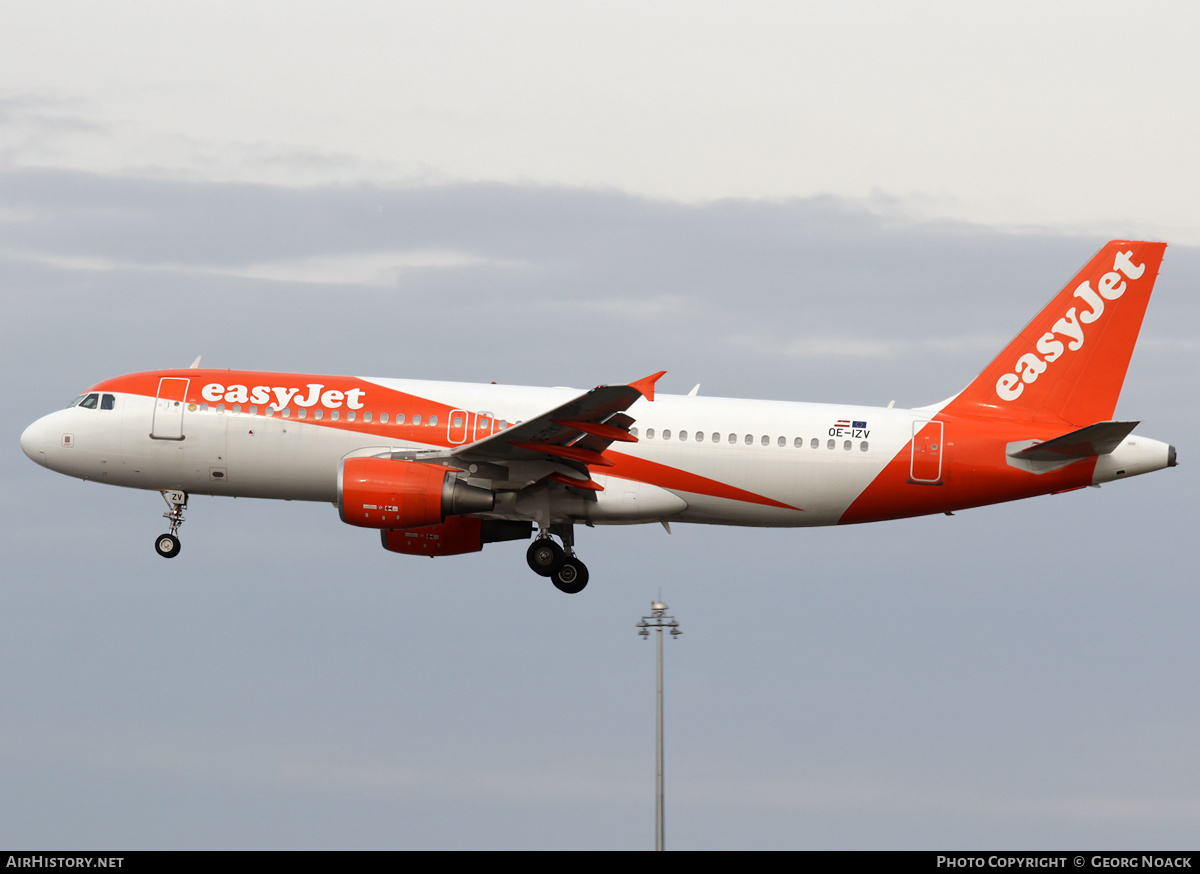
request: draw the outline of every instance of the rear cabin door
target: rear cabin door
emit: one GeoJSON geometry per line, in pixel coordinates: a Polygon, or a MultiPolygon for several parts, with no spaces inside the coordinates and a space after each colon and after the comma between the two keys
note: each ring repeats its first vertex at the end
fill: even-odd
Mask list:
{"type": "Polygon", "coordinates": [[[160,379],[153,415],[151,437],[155,439],[174,440],[184,440],[182,425],[185,400],[190,379],[165,377],[160,379]]]}
{"type": "Polygon", "coordinates": [[[913,434],[910,473],[910,481],[923,484],[940,484],[942,475],[943,421],[914,421],[913,426],[913,434]]]}

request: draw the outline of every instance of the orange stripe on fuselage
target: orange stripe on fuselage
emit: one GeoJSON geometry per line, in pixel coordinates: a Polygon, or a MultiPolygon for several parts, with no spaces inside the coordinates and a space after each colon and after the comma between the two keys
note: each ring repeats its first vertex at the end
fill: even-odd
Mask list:
{"type": "Polygon", "coordinates": [[[602,472],[606,475],[643,482],[674,491],[681,491],[772,507],[803,512],[800,508],[705,477],[662,464],[624,454],[611,450],[605,451],[605,457],[613,461],[614,466],[602,472]]]}
{"type": "Polygon", "coordinates": [[[839,524],[870,522],[944,512],[1019,499],[1082,487],[1091,484],[1096,458],[1082,459],[1053,471],[1037,474],[1007,464],[1006,445],[1010,442],[1029,440],[1045,441],[1072,430],[1063,426],[938,415],[933,420],[943,422],[942,476],[938,484],[915,483],[910,480],[913,441],[908,442],[840,517],[839,524]]]}
{"type": "MultiPolygon", "coordinates": [[[[250,405],[257,406],[262,416],[268,404],[277,407],[274,418],[281,418],[277,409],[284,407],[292,409],[290,421],[433,446],[449,447],[449,416],[457,407],[387,388],[355,377],[225,370],[184,369],[130,374],[103,381],[87,390],[119,392],[156,398],[160,379],[171,377],[191,380],[186,395],[187,404],[214,406],[224,403],[227,408],[240,403],[244,414],[250,405]],[[404,424],[395,424],[394,418],[399,413],[406,415],[404,424]],[[386,424],[376,421],[385,412],[392,421],[386,424]],[[363,413],[371,412],[374,422],[362,422],[363,413]],[[304,420],[296,415],[301,408],[310,411],[304,420]],[[412,424],[414,414],[423,417],[420,425],[412,424]],[[324,417],[316,420],[312,414],[319,409],[324,417]],[[431,416],[439,418],[436,427],[429,424],[431,416]],[[329,417],[334,410],[340,414],[337,421],[329,417]],[[355,412],[355,421],[346,419],[349,412],[355,412]],[[264,392],[254,393],[255,388],[265,390],[266,400],[262,400],[264,392]],[[306,402],[314,398],[314,403],[302,405],[297,400],[306,402]],[[212,386],[219,386],[224,390],[218,394],[212,386]],[[238,388],[245,389],[243,400],[238,388]]],[[[467,442],[491,434],[495,426],[493,419],[487,431],[474,431],[467,442]]]]}
{"type": "MultiPolygon", "coordinates": [[[[181,369],[130,374],[103,381],[87,391],[109,391],[155,397],[162,377],[189,378],[186,400],[192,405],[225,403],[227,409],[240,402],[244,412],[251,404],[259,407],[261,416],[265,406],[281,399],[275,389],[296,390],[285,405],[297,410],[296,397],[306,400],[315,396],[315,403],[306,409],[324,411],[323,419],[290,417],[289,421],[371,435],[388,439],[434,446],[450,447],[447,425],[451,412],[461,409],[352,377],[286,373],[200,369],[181,369]],[[406,415],[405,424],[362,422],[363,412],[406,415]],[[346,421],[347,399],[352,391],[360,393],[355,395],[356,421],[346,421]],[[343,395],[337,406],[323,403],[324,394],[331,391],[343,395]],[[269,400],[251,401],[254,388],[268,389],[269,400]],[[246,400],[229,400],[242,397],[234,391],[239,386],[246,389],[246,400]],[[412,415],[422,415],[422,425],[412,425],[412,415]],[[204,395],[206,387],[222,386],[219,400],[215,388],[204,395]],[[430,416],[438,416],[438,426],[428,426],[430,416]],[[335,409],[341,414],[337,421],[328,416],[335,409]]],[[[611,450],[603,455],[615,464],[601,472],[674,490],[801,512],[800,508],[696,474],[611,450]]],[[[475,432],[471,439],[484,437],[484,432],[475,432]]],[[[494,418],[487,433],[495,429],[494,418]]]]}

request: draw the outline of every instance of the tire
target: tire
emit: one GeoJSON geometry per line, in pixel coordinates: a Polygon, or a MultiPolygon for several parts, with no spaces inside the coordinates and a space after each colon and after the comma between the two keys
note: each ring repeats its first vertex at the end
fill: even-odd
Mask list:
{"type": "Polygon", "coordinates": [[[527,550],[527,563],[534,572],[542,576],[550,577],[557,571],[564,560],[565,554],[560,546],[548,537],[536,539],[527,550]]]}
{"type": "Polygon", "coordinates": [[[552,576],[552,581],[556,588],[567,594],[577,594],[585,588],[589,579],[589,573],[584,563],[575,558],[565,558],[558,569],[552,576]]]}
{"type": "Polygon", "coordinates": [[[180,539],[171,533],[159,535],[156,539],[155,544],[155,549],[158,554],[165,558],[173,558],[179,554],[181,547],[180,539]]]}

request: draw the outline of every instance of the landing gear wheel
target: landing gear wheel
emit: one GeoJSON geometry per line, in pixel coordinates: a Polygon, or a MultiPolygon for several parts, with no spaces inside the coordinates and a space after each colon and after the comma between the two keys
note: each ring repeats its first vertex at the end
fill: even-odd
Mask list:
{"type": "Polygon", "coordinates": [[[181,546],[179,538],[172,534],[167,533],[157,537],[155,543],[155,548],[158,554],[166,558],[173,558],[180,552],[181,546]]]}
{"type": "Polygon", "coordinates": [[[181,490],[175,489],[168,489],[160,492],[168,507],[168,511],[162,515],[170,522],[169,533],[160,535],[155,542],[156,553],[166,558],[172,558],[179,554],[181,545],[176,533],[184,520],[183,510],[187,507],[187,494],[181,490]]]}
{"type": "Polygon", "coordinates": [[[539,575],[548,577],[554,574],[559,568],[565,557],[564,551],[551,539],[547,537],[537,539],[532,543],[527,551],[527,562],[530,568],[539,575]]]}
{"type": "Polygon", "coordinates": [[[561,591],[568,594],[575,594],[581,592],[586,586],[589,578],[589,574],[585,564],[572,556],[565,559],[551,577],[554,585],[561,591]]]}

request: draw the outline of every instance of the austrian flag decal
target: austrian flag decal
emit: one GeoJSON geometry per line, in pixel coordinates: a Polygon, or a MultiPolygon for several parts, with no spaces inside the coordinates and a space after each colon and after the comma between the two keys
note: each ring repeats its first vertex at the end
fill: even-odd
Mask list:
{"type": "Polygon", "coordinates": [[[868,438],[870,433],[866,420],[839,419],[835,423],[828,431],[829,437],[849,437],[863,439],[868,438]]]}

